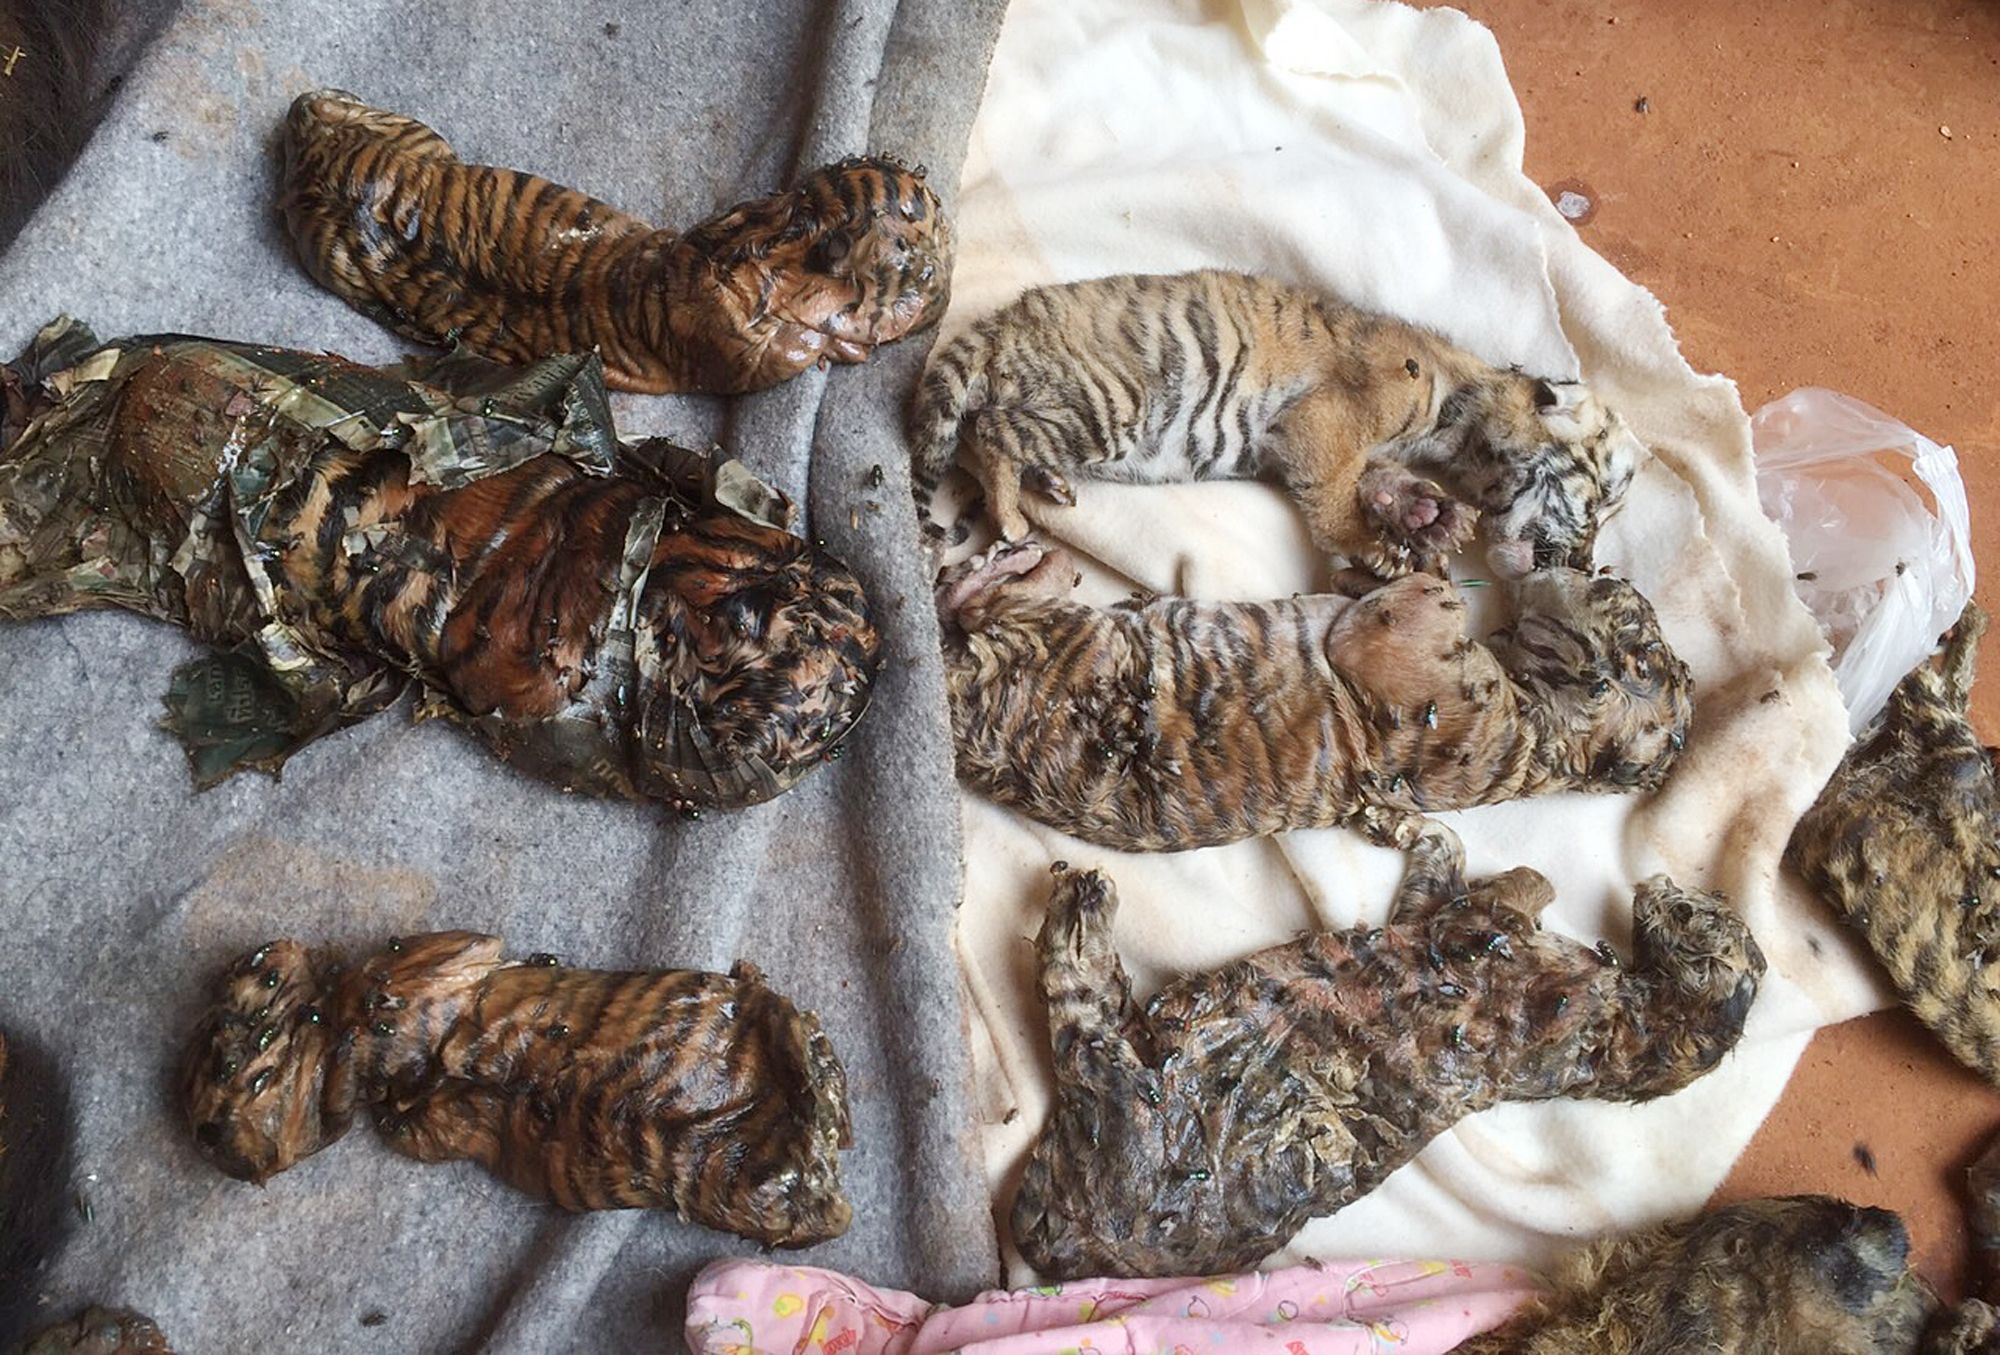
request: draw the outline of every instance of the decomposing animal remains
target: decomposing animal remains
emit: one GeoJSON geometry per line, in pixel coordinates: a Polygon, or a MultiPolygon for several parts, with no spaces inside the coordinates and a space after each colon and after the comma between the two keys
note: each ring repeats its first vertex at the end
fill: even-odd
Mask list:
{"type": "Polygon", "coordinates": [[[281,214],[297,255],[311,277],[363,313],[420,342],[459,344],[489,358],[520,364],[567,352],[600,351],[612,387],[641,392],[741,393],[764,389],[819,363],[864,361],[873,349],[932,324],[947,305],[952,233],[925,176],[890,157],[855,157],[816,171],[789,192],[737,205],[681,234],[652,227],[602,202],[532,175],[465,162],[428,126],[334,89],[300,95],[285,122],[281,214]]]}
{"type": "Polygon", "coordinates": [[[1636,436],[1580,382],[1548,380],[1494,367],[1421,328],[1263,277],[1207,270],[1175,276],[1118,276],[1032,289],[935,353],[912,409],[913,477],[921,511],[961,450],[1003,538],[1020,541],[1028,531],[1019,503],[1024,490],[1066,505],[1076,501],[1069,475],[1143,483],[1257,477],[1279,481],[1296,498],[1318,547],[1384,579],[1415,570],[1442,572],[1444,555],[1466,542],[1481,514],[1487,519],[1494,566],[1510,576],[1561,563],[1588,570],[1598,524],[1620,504],[1644,451],[1636,436]]]}
{"type": "Polygon", "coordinates": [[[172,1355],[167,1339],[151,1319],[127,1310],[90,1307],[71,1319],[46,1328],[27,1340],[13,1355],[172,1355]]]}
{"type": "Polygon", "coordinates": [[[1789,1197],[1746,1202],[1584,1247],[1553,1269],[1553,1290],[1500,1327],[1458,1345],[1454,1355],[1579,1355],[1583,1352],[1617,1352],[1622,1355],[1847,1355],[1967,1355],[1984,1347],[1921,1342],[1935,1309],[1929,1291],[1908,1269],[1908,1238],[1897,1215],[1824,1197],[1789,1197]]]}
{"type": "Polygon", "coordinates": [[[200,785],[244,767],[274,769],[310,740],[382,709],[413,683],[427,694],[422,713],[446,715],[480,733],[499,754],[568,790],[662,801],[685,811],[768,800],[828,758],[865,710],[879,644],[859,582],[839,561],[785,529],[790,505],[738,466],[654,440],[622,447],[614,436],[596,357],[568,355],[515,371],[456,354],[403,375],[324,355],[174,336],[101,342],[64,319],[0,374],[7,400],[0,430],[0,620],[18,620],[111,606],[178,623],[222,651],[176,673],[167,703],[200,785]]]}
{"type": "Polygon", "coordinates": [[[1924,663],[1903,679],[1874,723],[1858,739],[1794,831],[1786,858],[1839,914],[1862,932],[1906,1003],[1960,1061],[2000,1086],[2000,791],[1992,758],[1966,717],[1986,615],[1969,603],[1944,650],[1941,669],[1924,663]]]}
{"type": "Polygon", "coordinates": [[[550,955],[503,963],[500,939],[464,931],[396,939],[354,966],[290,941],[273,942],[242,958],[219,979],[186,1067],[184,1104],[201,1154],[226,1174],[261,1184],[344,1134],[357,1110],[368,1109],[391,1147],[421,1161],[475,1160],[516,1188],[569,1209],[674,1208],[683,1218],[775,1246],[800,1247],[841,1234],[852,1216],[840,1183],[838,1150],[851,1142],[844,1072],[815,1017],[799,1011],[745,962],[726,975],[694,971],[609,972],[563,966],[550,955]]]}
{"type": "Polygon", "coordinates": [[[959,775],[977,789],[1041,822],[1100,845],[1127,850],[1180,850],[1308,827],[1354,824],[1387,841],[1407,842],[1418,815],[1564,790],[1634,791],[1658,787],[1683,744],[1691,718],[1692,676],[1666,644],[1651,607],[1628,582],[1564,569],[1538,570],[1517,586],[1515,622],[1478,644],[1464,634],[1464,606],[1451,584],[1429,575],[1404,576],[1358,600],[1314,595],[1264,603],[1204,603],[1172,598],[1100,610],[1065,599],[1076,573],[1062,551],[1032,542],[1001,546],[946,573],[938,588],[959,775]]]}
{"type": "Polygon", "coordinates": [[[1028,1263],[1051,1278],[1219,1273],[1253,1267],[1309,1221],[1359,1199],[1461,1117],[1501,1102],[1575,1096],[1635,1102],[1679,1091],[1713,1067],[1738,1041],[1766,964],[1748,929],[1719,898],[1654,877],[1638,887],[1632,962],[1540,929],[1535,914],[1553,898],[1548,880],[1526,868],[1467,882],[1456,835],[1430,824],[1419,840],[1388,926],[1315,934],[1173,984],[1139,1006],[1114,944],[1115,888],[1102,871],[1056,867],[1056,887],[1038,945],[1054,1055],[1056,1096],[1051,1118],[1032,1148],[1012,1212],[1013,1235],[1028,1263]]]}

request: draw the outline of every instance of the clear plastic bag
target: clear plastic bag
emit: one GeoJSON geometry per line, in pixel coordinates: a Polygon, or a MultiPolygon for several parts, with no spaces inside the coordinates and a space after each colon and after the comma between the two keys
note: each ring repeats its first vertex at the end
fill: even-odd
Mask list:
{"type": "Polygon", "coordinates": [[[1932,653],[1939,637],[1954,624],[1975,584],[1968,507],[1955,453],[1866,404],[1823,388],[1802,388],[1763,407],[1752,418],[1759,495],[1763,508],[1786,532],[1796,573],[1795,589],[1833,645],[1833,669],[1855,733],[1881,709],[1899,680],[1932,653]],[[1934,510],[1891,468],[1884,454],[1906,458],[1935,501],[1934,510]]]}

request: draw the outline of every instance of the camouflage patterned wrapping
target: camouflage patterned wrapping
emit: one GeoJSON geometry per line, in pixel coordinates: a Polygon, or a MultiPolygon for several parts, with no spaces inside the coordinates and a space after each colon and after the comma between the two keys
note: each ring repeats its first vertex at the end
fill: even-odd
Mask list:
{"type": "Polygon", "coordinates": [[[465,722],[510,760],[568,790],[663,800],[679,808],[752,803],[777,795],[837,748],[865,708],[878,643],[859,587],[845,567],[785,531],[791,505],[739,466],[657,440],[619,448],[596,355],[556,355],[519,371],[463,355],[374,370],[328,355],[176,336],[142,336],[101,345],[66,316],[48,325],[1,377],[28,424],[0,453],[0,619],[19,620],[110,606],[181,624],[222,651],[179,668],[167,693],[168,725],[187,749],[197,786],[210,787],[245,766],[274,771],[308,742],[382,709],[413,680],[426,691],[420,711],[465,722]],[[540,553],[508,549],[532,533],[550,544],[540,553]]]}

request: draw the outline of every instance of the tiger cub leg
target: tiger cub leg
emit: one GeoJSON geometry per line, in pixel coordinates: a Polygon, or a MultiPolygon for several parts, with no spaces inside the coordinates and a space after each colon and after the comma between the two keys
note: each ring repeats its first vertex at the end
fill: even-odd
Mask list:
{"type": "Polygon", "coordinates": [[[1362,512],[1358,489],[1361,460],[1348,449],[1332,449],[1320,441],[1327,435],[1313,419],[1294,417],[1286,429],[1287,452],[1282,465],[1283,484],[1305,520],[1311,541],[1319,551],[1367,569],[1381,578],[1408,570],[1376,570],[1374,557],[1386,554],[1376,531],[1362,512]]]}
{"type": "Polygon", "coordinates": [[[1157,1254],[1148,1257],[1148,1241],[1159,1236],[1157,1192],[1163,1189],[1170,1145],[1163,1125],[1174,1113],[1162,1074],[1150,1066],[1150,1041],[1113,941],[1116,889],[1100,870],[1075,871],[1058,862],[1055,888],[1037,945],[1054,1062],[1055,1094],[1051,1112],[1027,1158],[1009,1218],[1015,1241],[1030,1264],[1051,1277],[1101,1273],[1153,1273],[1130,1267],[1157,1263],[1157,1254]]]}
{"type": "Polygon", "coordinates": [[[964,462],[984,492],[987,509],[1004,540],[1019,541],[1027,536],[1031,528],[1020,508],[1021,491],[1026,488],[1064,506],[1073,506],[1076,500],[1072,487],[1056,466],[1066,459],[1064,445],[1054,430],[1034,414],[1012,408],[989,406],[977,412],[968,423],[964,462]]]}
{"type": "Polygon", "coordinates": [[[1117,953],[1113,934],[1117,905],[1116,887],[1101,870],[1074,870],[1059,862],[1054,871],[1057,882],[1038,941],[1041,991],[1047,1010],[1058,1081],[1123,1099],[1138,1089],[1146,1104],[1158,1104],[1159,1078],[1135,1040],[1144,1036],[1143,1017],[1132,995],[1130,980],[1117,953]]]}
{"type": "Polygon", "coordinates": [[[506,1113],[507,1097],[492,1088],[466,1083],[450,1082],[425,1092],[397,1099],[375,1111],[376,1128],[396,1151],[422,1162],[441,1162],[469,1159],[491,1167],[500,1160],[502,1123],[506,1113]]]}
{"type": "Polygon", "coordinates": [[[1073,560],[1064,550],[1032,540],[1020,543],[1000,543],[947,572],[937,584],[936,599],[940,622],[970,634],[988,628],[996,605],[1066,596],[1081,580],[1073,560]]]}
{"type": "Polygon", "coordinates": [[[1394,463],[1366,458],[1347,401],[1328,391],[1306,396],[1285,415],[1279,458],[1286,487],[1301,509],[1315,547],[1387,579],[1418,571],[1438,572],[1444,555],[1468,536],[1477,517],[1476,509],[1451,498],[1443,489],[1394,463]]]}
{"type": "Polygon", "coordinates": [[[1391,925],[1419,921],[1433,910],[1466,891],[1463,846],[1456,833],[1441,823],[1424,821],[1409,845],[1405,873],[1390,912],[1391,925]]]}
{"type": "Polygon", "coordinates": [[[1964,714],[1976,674],[1979,641],[1988,628],[1987,614],[1974,602],[1969,601],[1949,636],[1941,669],[1941,678],[1946,700],[1957,713],[1964,714]]]}

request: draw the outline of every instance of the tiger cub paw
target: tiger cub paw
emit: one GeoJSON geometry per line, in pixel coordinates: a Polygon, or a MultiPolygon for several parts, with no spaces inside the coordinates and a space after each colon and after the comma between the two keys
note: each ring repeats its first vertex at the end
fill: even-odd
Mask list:
{"type": "Polygon", "coordinates": [[[1442,487],[1398,464],[1377,464],[1364,471],[1356,487],[1362,516],[1390,546],[1408,557],[1416,570],[1440,572],[1444,558],[1469,541],[1479,516],[1476,508],[1450,497],[1442,487]]]}
{"type": "Polygon", "coordinates": [[[935,597],[941,625],[970,634],[984,629],[992,603],[1006,595],[1039,594],[1061,597],[1082,581],[1068,552],[1031,539],[1019,543],[1003,541],[942,573],[936,581],[935,597]]]}
{"type": "Polygon", "coordinates": [[[1075,507],[1078,498],[1068,479],[1058,471],[1045,466],[1031,465],[1022,469],[1019,477],[1022,488],[1064,507],[1075,507]]]}

